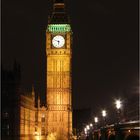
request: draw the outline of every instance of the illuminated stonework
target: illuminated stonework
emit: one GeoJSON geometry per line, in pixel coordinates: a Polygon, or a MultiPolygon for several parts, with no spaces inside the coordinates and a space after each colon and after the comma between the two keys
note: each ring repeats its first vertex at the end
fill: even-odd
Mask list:
{"type": "Polygon", "coordinates": [[[34,101],[33,99],[26,96],[21,95],[20,98],[20,133],[21,137],[24,136],[26,136],[33,135],[33,134],[35,131],[35,110],[36,110],[34,106],[34,101]]]}
{"type": "Polygon", "coordinates": [[[30,94],[30,96],[24,95],[20,95],[20,100],[19,109],[20,115],[19,113],[20,120],[19,118],[20,122],[19,122],[20,124],[20,140],[31,139],[38,139],[40,137],[45,137],[46,135],[46,108],[44,107],[40,107],[40,99],[38,99],[37,107],[35,107],[35,94],[33,89],[32,93],[32,97],[30,94]]]}
{"type": "MultiPolygon", "coordinates": [[[[56,140],[69,140],[72,133],[72,118],[71,89],[71,53],[72,55],[71,48],[71,43],[72,45],[71,39],[72,33],[70,29],[69,32],[65,31],[59,32],[59,36],[60,35],[64,36],[66,44],[61,48],[58,49],[53,47],[52,43],[52,37],[56,35],[58,35],[55,31],[49,32],[50,29],[48,29],[45,36],[47,36],[46,40],[47,40],[46,46],[47,62],[47,109],[47,131],[48,137],[52,135],[55,136],[56,140]]],[[[55,25],[48,25],[48,28],[49,28],[51,27],[55,25]]],[[[60,27],[65,27],[65,25],[61,24],[60,27]]]]}

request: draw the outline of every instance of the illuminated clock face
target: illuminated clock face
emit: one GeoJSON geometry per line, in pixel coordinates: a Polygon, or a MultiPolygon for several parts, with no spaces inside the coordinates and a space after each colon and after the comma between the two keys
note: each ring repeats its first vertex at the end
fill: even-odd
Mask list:
{"type": "Polygon", "coordinates": [[[52,43],[55,48],[60,48],[64,46],[65,42],[65,40],[63,36],[59,35],[55,36],[54,36],[52,40],[52,43]]]}

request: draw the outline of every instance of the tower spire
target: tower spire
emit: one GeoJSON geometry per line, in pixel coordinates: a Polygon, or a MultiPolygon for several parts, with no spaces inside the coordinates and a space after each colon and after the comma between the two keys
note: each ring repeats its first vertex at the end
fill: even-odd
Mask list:
{"type": "Polygon", "coordinates": [[[51,24],[66,24],[70,22],[69,19],[68,15],[66,14],[65,5],[65,0],[53,0],[53,11],[50,17],[49,16],[49,20],[48,23],[51,24]]]}
{"type": "Polygon", "coordinates": [[[65,12],[65,4],[64,0],[54,0],[53,7],[53,11],[56,12],[65,12]]]}

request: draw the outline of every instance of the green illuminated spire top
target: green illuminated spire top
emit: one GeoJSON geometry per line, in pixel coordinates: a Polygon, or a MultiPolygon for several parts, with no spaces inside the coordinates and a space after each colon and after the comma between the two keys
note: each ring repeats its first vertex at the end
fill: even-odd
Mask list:
{"type": "Polygon", "coordinates": [[[68,24],[69,23],[69,19],[67,14],[66,13],[65,6],[65,2],[64,1],[66,0],[54,0],[53,3],[53,11],[50,17],[49,24],[68,24]]]}

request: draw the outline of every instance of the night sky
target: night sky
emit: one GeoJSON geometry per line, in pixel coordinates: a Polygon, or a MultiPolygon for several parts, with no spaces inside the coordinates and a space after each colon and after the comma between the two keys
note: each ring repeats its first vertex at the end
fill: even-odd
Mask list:
{"type": "MultiPolygon", "coordinates": [[[[123,99],[128,98],[134,95],[138,95],[138,0],[86,0],[67,0],[67,4],[66,7],[71,19],[71,24],[73,32],[73,50],[72,71],[73,105],[74,108],[81,108],[90,107],[94,109],[108,107],[113,103],[113,99],[119,97],[123,99]]],[[[36,92],[40,93],[42,96],[45,95],[45,65],[46,61],[45,52],[45,32],[47,25],[48,16],[51,12],[52,6],[51,0],[43,0],[39,1],[33,0],[2,0],[2,61],[4,69],[11,69],[15,60],[21,65],[22,77],[22,84],[24,88],[30,88],[34,84],[36,92]]]]}

